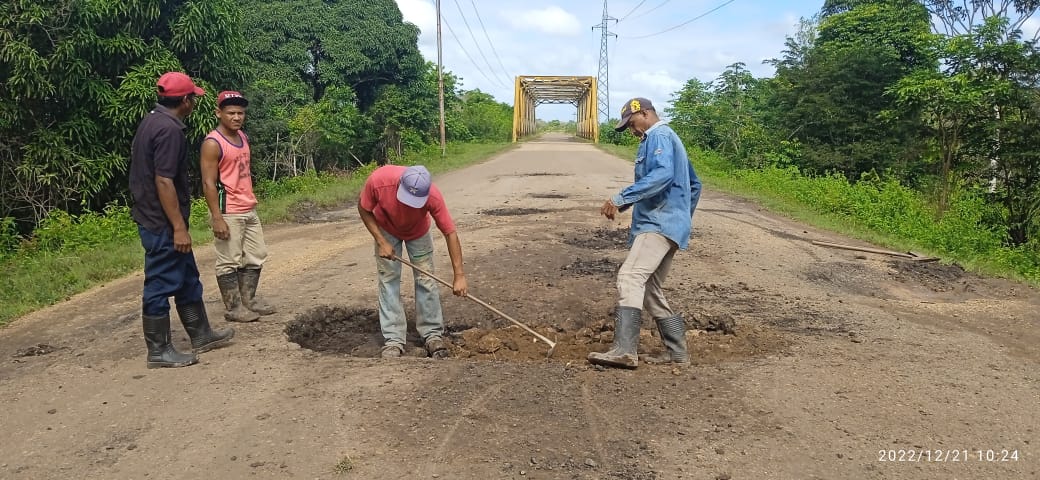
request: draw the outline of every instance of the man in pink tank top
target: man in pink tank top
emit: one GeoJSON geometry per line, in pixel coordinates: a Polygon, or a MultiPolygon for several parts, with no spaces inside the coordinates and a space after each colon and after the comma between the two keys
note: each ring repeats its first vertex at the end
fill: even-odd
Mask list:
{"type": "MultiPolygon", "coordinates": [[[[401,263],[394,260],[406,248],[411,263],[428,272],[434,272],[433,245],[431,231],[431,217],[445,238],[453,270],[453,294],[460,296],[466,296],[467,284],[463,269],[462,251],[454,223],[440,191],[432,184],[430,174],[425,167],[386,165],[375,170],[365,182],[360,196],[358,211],[366,227],[374,239],[378,277],[379,320],[385,343],[380,356],[386,358],[400,357],[405,348],[407,323],[401,299],[401,263]]],[[[448,355],[448,343],[443,339],[444,325],[439,294],[439,286],[436,280],[413,270],[416,310],[416,327],[430,357],[443,358],[448,355]]]]}
{"type": "Polygon", "coordinates": [[[261,270],[267,256],[267,248],[264,240],[262,226],[256,211],[257,201],[253,191],[248,137],[242,130],[248,102],[239,92],[225,91],[218,94],[216,115],[219,120],[219,126],[207,135],[201,146],[201,169],[203,188],[210,212],[216,253],[216,276],[226,310],[225,317],[228,321],[246,322],[257,321],[260,316],[274,313],[275,309],[256,296],[261,270]]]}

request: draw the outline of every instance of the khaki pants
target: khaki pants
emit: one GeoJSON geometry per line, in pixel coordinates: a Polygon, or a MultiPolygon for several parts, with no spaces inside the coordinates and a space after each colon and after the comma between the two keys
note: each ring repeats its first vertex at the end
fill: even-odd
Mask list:
{"type": "Polygon", "coordinates": [[[216,275],[218,276],[237,271],[240,268],[260,268],[266,260],[268,254],[263,235],[262,226],[255,209],[249,212],[241,214],[224,214],[223,218],[228,225],[230,235],[228,240],[215,239],[214,243],[216,254],[216,275]]]}
{"type": "Polygon", "coordinates": [[[670,268],[672,260],[677,249],[677,245],[659,233],[654,232],[637,235],[627,257],[618,274],[617,285],[619,296],[619,306],[644,309],[654,319],[670,317],[674,315],[664,296],[662,287],[670,268]]]}

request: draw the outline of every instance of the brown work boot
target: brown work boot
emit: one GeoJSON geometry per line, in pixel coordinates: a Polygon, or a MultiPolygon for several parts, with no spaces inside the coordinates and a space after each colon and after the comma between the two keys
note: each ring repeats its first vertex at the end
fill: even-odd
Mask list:
{"type": "Polygon", "coordinates": [[[425,345],[430,357],[439,359],[448,357],[450,355],[449,344],[440,337],[432,337],[426,340],[425,345]]]}
{"type": "Polygon", "coordinates": [[[380,357],[384,359],[395,358],[400,358],[403,354],[403,347],[399,345],[393,344],[383,346],[380,352],[380,357]]]}
{"type": "Polygon", "coordinates": [[[240,289],[238,272],[231,272],[229,273],[217,276],[218,285],[226,310],[224,316],[227,321],[238,322],[251,322],[256,321],[260,318],[259,314],[248,309],[243,303],[240,289]]]}
{"type": "Polygon", "coordinates": [[[260,279],[261,272],[261,268],[243,268],[238,270],[238,278],[242,302],[246,308],[261,315],[269,315],[275,313],[276,309],[257,296],[256,293],[260,279]]]}

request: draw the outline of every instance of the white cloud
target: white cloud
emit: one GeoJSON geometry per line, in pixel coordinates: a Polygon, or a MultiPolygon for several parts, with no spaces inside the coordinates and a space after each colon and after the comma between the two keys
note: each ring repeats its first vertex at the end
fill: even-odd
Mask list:
{"type": "Polygon", "coordinates": [[[537,30],[550,35],[569,36],[577,36],[581,31],[581,24],[576,16],[557,6],[549,6],[545,8],[518,12],[503,12],[509,22],[516,28],[537,30]]]}
{"type": "Polygon", "coordinates": [[[666,71],[662,70],[652,72],[640,71],[630,76],[633,82],[643,88],[656,92],[673,92],[682,87],[683,82],[674,78],[666,71]]]}
{"type": "Polygon", "coordinates": [[[417,26],[421,30],[420,39],[420,43],[431,42],[436,43],[436,9],[434,4],[428,0],[395,0],[402,13],[404,20],[417,26]]]}

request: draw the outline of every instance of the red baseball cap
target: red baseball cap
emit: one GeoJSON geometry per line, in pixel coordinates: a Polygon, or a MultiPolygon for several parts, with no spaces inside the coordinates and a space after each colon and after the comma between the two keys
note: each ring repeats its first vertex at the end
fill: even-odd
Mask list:
{"type": "Polygon", "coordinates": [[[199,96],[205,95],[205,91],[201,88],[195,85],[191,78],[187,75],[181,72],[167,72],[160,77],[157,83],[158,91],[159,95],[166,97],[180,97],[192,94],[199,96]]]}
{"type": "Polygon", "coordinates": [[[221,91],[217,97],[217,105],[219,109],[229,105],[248,106],[248,101],[240,92],[234,91],[221,91]]]}

